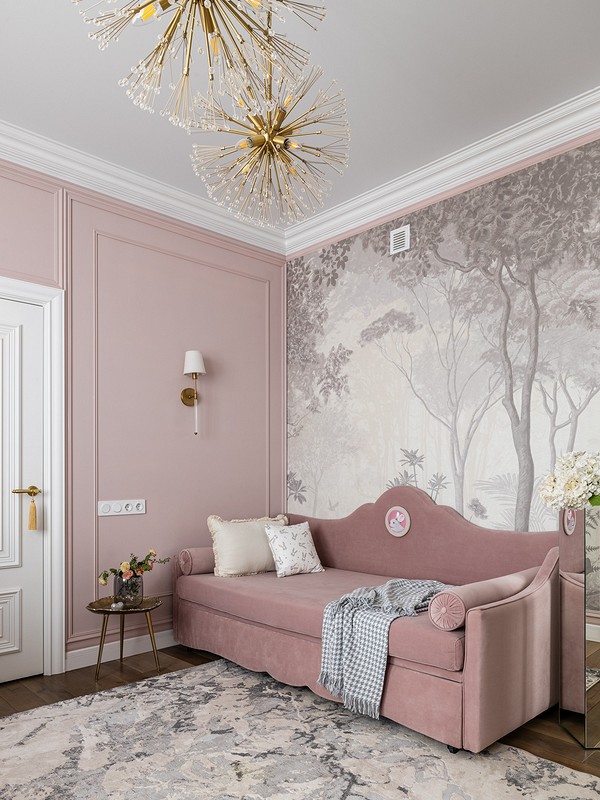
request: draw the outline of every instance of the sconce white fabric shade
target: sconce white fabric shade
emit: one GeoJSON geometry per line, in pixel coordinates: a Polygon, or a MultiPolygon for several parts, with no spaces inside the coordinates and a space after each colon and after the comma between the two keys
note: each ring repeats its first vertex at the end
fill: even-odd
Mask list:
{"type": "Polygon", "coordinates": [[[189,376],[194,373],[199,374],[206,374],[205,366],[202,355],[199,350],[190,350],[185,352],[184,369],[184,375],[189,376]]]}

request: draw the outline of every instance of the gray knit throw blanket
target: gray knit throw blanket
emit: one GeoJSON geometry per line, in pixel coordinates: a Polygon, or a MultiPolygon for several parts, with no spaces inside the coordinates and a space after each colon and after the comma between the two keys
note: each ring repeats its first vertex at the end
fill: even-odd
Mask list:
{"type": "Polygon", "coordinates": [[[325,606],[322,633],[322,652],[321,671],[317,681],[332,694],[343,699],[345,708],[379,719],[379,709],[387,664],[389,627],[395,618],[402,616],[412,616],[427,609],[430,599],[439,592],[454,587],[432,580],[412,580],[399,578],[390,580],[384,585],[358,589],[325,606]]]}

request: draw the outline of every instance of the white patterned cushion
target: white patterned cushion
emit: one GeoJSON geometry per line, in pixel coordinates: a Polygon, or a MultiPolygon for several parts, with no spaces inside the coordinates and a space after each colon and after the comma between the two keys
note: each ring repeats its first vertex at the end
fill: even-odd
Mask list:
{"type": "Polygon", "coordinates": [[[295,525],[277,527],[271,524],[265,526],[266,535],[272,552],[278,578],[303,573],[312,573],[324,571],[316,551],[308,522],[303,522],[295,525]]]}
{"type": "Polygon", "coordinates": [[[265,532],[265,522],[276,528],[287,524],[287,517],[283,515],[272,518],[267,517],[239,520],[225,520],[218,516],[212,515],[206,520],[212,539],[215,562],[214,575],[221,577],[231,577],[275,571],[275,564],[265,532]]]}

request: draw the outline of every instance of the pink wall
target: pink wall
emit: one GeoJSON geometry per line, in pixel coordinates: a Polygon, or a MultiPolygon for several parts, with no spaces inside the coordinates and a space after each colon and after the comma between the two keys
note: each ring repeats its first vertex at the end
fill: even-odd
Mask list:
{"type": "Polygon", "coordinates": [[[38,173],[30,172],[0,161],[0,273],[4,276],[51,286],[64,288],[64,272],[62,254],[63,191],[60,185],[38,173]]]}
{"type": "MultiPolygon", "coordinates": [[[[0,274],[66,288],[67,298],[67,552],[67,649],[74,650],[97,643],[99,621],[84,608],[98,593],[96,574],[135,553],[141,557],[153,546],[160,556],[173,555],[184,546],[210,542],[205,522],[207,515],[247,516],[281,512],[283,505],[283,258],[201,230],[8,165],[0,166],[0,212],[9,223],[0,232],[0,274]],[[180,403],[179,392],[191,382],[182,375],[184,350],[201,349],[208,373],[199,381],[201,434],[193,436],[193,411],[180,403]],[[145,497],[148,512],[141,516],[97,518],[97,500],[145,497]]],[[[153,616],[158,630],[170,627],[171,603],[170,566],[160,566],[147,577],[145,591],[161,596],[164,604],[153,616]]],[[[128,635],[143,633],[143,625],[127,624],[128,635]]]]}

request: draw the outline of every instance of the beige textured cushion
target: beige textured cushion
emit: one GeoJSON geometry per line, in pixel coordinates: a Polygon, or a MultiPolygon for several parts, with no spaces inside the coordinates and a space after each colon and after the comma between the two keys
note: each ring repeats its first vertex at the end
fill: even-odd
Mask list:
{"type": "Polygon", "coordinates": [[[265,531],[265,524],[280,526],[287,524],[287,517],[282,515],[272,518],[267,517],[241,520],[223,520],[220,516],[212,515],[206,520],[212,538],[215,563],[214,575],[221,577],[238,576],[274,571],[275,565],[265,531]]]}
{"type": "Polygon", "coordinates": [[[278,577],[282,577],[305,573],[323,572],[324,570],[317,554],[308,522],[303,522],[298,524],[289,526],[275,526],[271,523],[267,524],[265,528],[268,542],[272,552],[278,577]]]}

